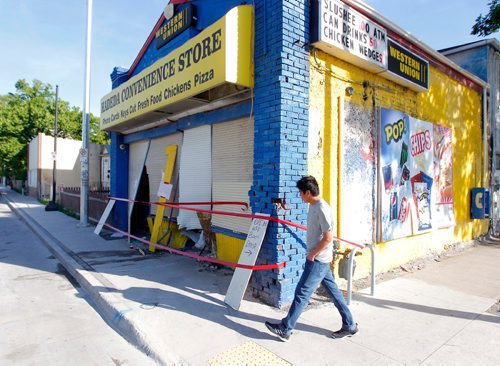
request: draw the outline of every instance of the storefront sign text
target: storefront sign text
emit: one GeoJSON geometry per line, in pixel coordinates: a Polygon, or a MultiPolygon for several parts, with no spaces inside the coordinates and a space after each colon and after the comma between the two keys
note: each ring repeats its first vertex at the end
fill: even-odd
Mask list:
{"type": "Polygon", "coordinates": [[[388,70],[395,75],[412,83],[423,89],[428,90],[429,84],[428,74],[429,66],[428,62],[390,39],[388,41],[388,70]]]}
{"type": "Polygon", "coordinates": [[[230,82],[247,87],[253,86],[250,51],[252,35],[247,29],[252,29],[252,12],[250,6],[241,6],[231,10],[226,16],[209,27],[182,46],[118,87],[101,99],[101,128],[106,129],[146,113],[155,111],[170,104],[200,93],[225,82],[230,82]],[[237,21],[226,22],[226,17],[234,17],[237,21]],[[237,34],[237,37],[225,37],[228,33],[237,34]],[[232,57],[227,57],[228,52],[232,57]]]}
{"type": "Polygon", "coordinates": [[[338,57],[364,68],[377,71],[387,69],[387,33],[385,29],[367,18],[357,11],[337,0],[319,0],[316,4],[317,9],[313,10],[313,43],[319,48],[338,57]]]}
{"type": "Polygon", "coordinates": [[[157,49],[162,47],[167,44],[170,40],[174,38],[192,25],[194,21],[194,8],[192,4],[188,4],[186,7],[166,21],[166,23],[156,32],[155,37],[155,45],[157,49]]]}

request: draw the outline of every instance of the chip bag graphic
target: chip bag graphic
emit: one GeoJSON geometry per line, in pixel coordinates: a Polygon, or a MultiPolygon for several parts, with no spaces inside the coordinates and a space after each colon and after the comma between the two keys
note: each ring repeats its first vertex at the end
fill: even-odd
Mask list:
{"type": "Polygon", "coordinates": [[[431,221],[431,191],[433,182],[432,178],[423,172],[420,172],[412,177],[410,180],[412,185],[412,191],[416,209],[417,213],[418,231],[428,230],[432,228],[431,221]]]}

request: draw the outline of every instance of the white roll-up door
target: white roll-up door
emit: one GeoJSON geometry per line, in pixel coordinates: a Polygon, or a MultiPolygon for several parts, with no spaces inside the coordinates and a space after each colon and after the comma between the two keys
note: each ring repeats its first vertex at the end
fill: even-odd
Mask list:
{"type": "MultiPolygon", "coordinates": [[[[182,147],[182,153],[180,158],[179,199],[180,202],[202,202],[211,201],[212,183],[211,132],[211,126],[207,125],[191,129],[184,132],[182,147]]],[[[196,213],[191,211],[180,210],[177,219],[179,226],[189,229],[202,229],[196,213]]],[[[198,206],[199,208],[210,209],[210,206],[198,206]]]]}
{"type": "MultiPolygon", "coordinates": [[[[176,133],[174,134],[151,140],[151,142],[146,162],[149,179],[150,197],[150,202],[155,202],[159,201],[159,197],[157,195],[162,176],[162,172],[164,172],[166,163],[166,154],[165,150],[166,146],[177,145],[177,154],[176,163],[174,166],[174,172],[172,177],[173,191],[172,200],[176,201],[175,193],[178,189],[179,182],[178,178],[179,166],[179,157],[181,153],[182,137],[182,133],[176,133]]],[[[157,205],[151,205],[151,212],[152,214],[156,213],[157,205]]]]}
{"type": "MultiPolygon", "coordinates": [[[[217,124],[213,126],[213,168],[212,172],[213,176],[213,186],[212,188],[214,201],[241,201],[249,203],[248,191],[250,190],[253,180],[253,144],[254,138],[253,119],[244,119],[217,124]]],[[[242,233],[247,233],[251,223],[251,219],[241,218],[231,216],[213,215],[212,220],[213,225],[219,227],[242,233]]],[[[219,210],[242,213],[241,207],[226,205],[216,206],[215,209],[219,210]]]]}
{"type": "MultiPolygon", "coordinates": [[[[136,195],[147,154],[150,143],[150,140],[144,140],[129,144],[129,180],[128,184],[129,190],[129,200],[135,200],[136,195]]],[[[133,204],[129,204],[129,218],[133,208],[133,204]]]]}

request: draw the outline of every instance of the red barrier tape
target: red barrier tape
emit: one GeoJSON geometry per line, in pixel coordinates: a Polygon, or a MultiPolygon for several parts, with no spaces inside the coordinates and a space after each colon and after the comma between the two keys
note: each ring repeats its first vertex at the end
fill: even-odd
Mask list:
{"type": "MultiPolygon", "coordinates": [[[[307,227],[299,224],[273,217],[266,216],[255,214],[256,215],[250,214],[236,213],[221,211],[209,210],[199,209],[193,208],[181,207],[177,205],[168,203],[162,203],[162,205],[169,207],[198,212],[202,212],[216,214],[221,215],[241,217],[246,218],[257,219],[261,219],[276,222],[281,224],[298,228],[303,230],[307,230],[307,227]]],[[[360,244],[343,239],[334,236],[333,238],[348,244],[361,248],[365,248],[365,245],[360,244]]]]}
{"type": "MultiPolygon", "coordinates": [[[[246,210],[247,209],[249,208],[248,203],[241,201],[214,201],[210,202],[171,202],[171,204],[182,205],[239,205],[244,206],[246,210]]],[[[161,205],[165,206],[166,202],[154,202],[138,201],[108,196],[108,199],[113,199],[113,200],[129,202],[140,203],[152,205],[154,204],[157,205],[161,205]]]]}
{"type": "Polygon", "coordinates": [[[254,270],[266,270],[271,269],[282,268],[286,266],[286,262],[282,262],[274,264],[264,265],[247,265],[231,262],[224,261],[213,258],[205,257],[171,248],[166,246],[154,243],[142,238],[133,235],[118,229],[108,224],[103,225],[117,232],[130,237],[139,241],[145,244],[154,246],[154,247],[168,251],[173,253],[192,258],[209,262],[226,266],[254,270]]]}
{"type": "Polygon", "coordinates": [[[128,202],[142,203],[149,204],[153,204],[185,210],[199,212],[209,213],[221,215],[232,216],[254,219],[262,219],[275,222],[294,227],[296,227],[303,230],[307,230],[307,227],[302,225],[296,224],[292,222],[272,217],[262,215],[258,215],[221,211],[209,210],[194,208],[182,207],[180,206],[187,205],[192,205],[229,204],[244,204],[248,206],[246,203],[240,202],[187,202],[183,203],[173,202],[172,203],[166,202],[154,202],[136,201],[120,198],[116,198],[110,196],[109,199],[128,202]]]}
{"type": "MultiPolygon", "coordinates": [[[[222,211],[208,210],[195,208],[181,207],[182,205],[197,204],[203,204],[207,205],[214,204],[239,204],[242,202],[231,202],[227,203],[223,202],[218,202],[214,203],[208,202],[203,202],[193,203],[189,202],[185,203],[179,203],[175,202],[171,203],[165,202],[155,202],[133,201],[126,199],[121,198],[109,197],[109,199],[120,200],[118,201],[134,202],[152,204],[156,204],[179,209],[197,212],[201,212],[215,214],[220,215],[231,216],[254,219],[259,219],[271,221],[276,222],[281,224],[298,228],[307,231],[307,227],[299,224],[273,217],[255,214],[251,214],[237,213],[222,211]]],[[[355,246],[359,248],[364,249],[365,245],[346,240],[338,237],[333,236],[333,239],[355,246]]]]}

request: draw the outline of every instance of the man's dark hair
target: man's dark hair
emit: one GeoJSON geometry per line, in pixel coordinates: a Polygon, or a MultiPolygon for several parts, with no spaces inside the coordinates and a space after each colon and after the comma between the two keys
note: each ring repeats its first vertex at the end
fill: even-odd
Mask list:
{"type": "Polygon", "coordinates": [[[319,186],[316,180],[313,176],[304,176],[299,180],[297,181],[296,185],[298,189],[304,193],[306,193],[306,191],[310,191],[313,197],[314,196],[318,196],[320,193],[319,186]]]}

